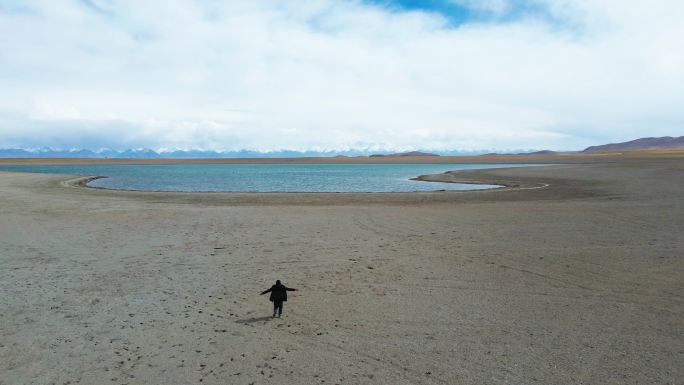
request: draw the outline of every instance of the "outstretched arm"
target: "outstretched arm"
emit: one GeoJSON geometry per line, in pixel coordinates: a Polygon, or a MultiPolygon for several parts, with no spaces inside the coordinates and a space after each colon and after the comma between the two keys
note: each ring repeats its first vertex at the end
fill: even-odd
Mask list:
{"type": "Polygon", "coordinates": [[[270,288],[260,293],[260,295],[263,295],[269,292],[271,292],[272,288],[270,288]]]}
{"type": "Polygon", "coordinates": [[[287,291],[298,291],[298,289],[294,288],[286,288],[287,291]]]}

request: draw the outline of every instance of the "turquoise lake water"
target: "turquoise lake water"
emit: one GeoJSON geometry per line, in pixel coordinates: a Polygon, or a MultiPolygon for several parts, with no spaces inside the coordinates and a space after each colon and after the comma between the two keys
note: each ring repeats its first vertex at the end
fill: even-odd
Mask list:
{"type": "Polygon", "coordinates": [[[198,191],[217,192],[221,191],[240,192],[395,192],[453,190],[468,190],[499,187],[498,186],[412,181],[410,178],[426,174],[437,174],[452,170],[461,170],[526,166],[530,165],[441,164],[182,164],[176,165],[32,165],[0,166],[0,170],[97,176],[107,176],[91,182],[88,186],[112,189],[155,191],[178,191],[189,192],[198,191]]]}

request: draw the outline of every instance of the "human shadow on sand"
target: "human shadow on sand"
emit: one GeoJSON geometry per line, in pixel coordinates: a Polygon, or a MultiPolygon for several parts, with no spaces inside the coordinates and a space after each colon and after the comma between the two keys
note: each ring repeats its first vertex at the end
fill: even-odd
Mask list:
{"type": "Polygon", "coordinates": [[[263,317],[255,317],[234,321],[237,323],[242,324],[246,324],[258,322],[263,321],[269,321],[275,319],[271,316],[265,316],[263,317]]]}

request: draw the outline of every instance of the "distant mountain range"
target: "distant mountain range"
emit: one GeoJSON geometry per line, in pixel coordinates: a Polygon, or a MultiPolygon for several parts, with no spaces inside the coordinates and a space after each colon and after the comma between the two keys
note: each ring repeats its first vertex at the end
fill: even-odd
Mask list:
{"type": "MultiPolygon", "coordinates": [[[[225,151],[186,150],[164,151],[156,151],[147,148],[120,150],[107,149],[95,151],[86,149],[64,150],[45,148],[31,150],[12,148],[8,149],[0,149],[0,158],[123,158],[132,159],[176,158],[180,159],[187,158],[281,158],[304,157],[324,157],[367,156],[379,157],[386,156],[438,156],[440,155],[424,152],[414,151],[402,153],[380,152],[364,150],[330,151],[294,151],[286,150],[266,152],[249,150],[225,151]]],[[[480,155],[484,151],[445,151],[442,155],[464,156],[469,155],[480,155]]]]}
{"type": "MultiPolygon", "coordinates": [[[[545,150],[532,152],[518,153],[518,155],[535,155],[588,154],[614,152],[619,152],[645,150],[665,150],[680,149],[684,150],[684,136],[680,137],[657,137],[642,138],[625,142],[593,146],[588,147],[581,151],[572,151],[558,152],[550,150],[545,150]]],[[[497,155],[495,154],[484,154],[487,155],[497,155]]]]}
{"type": "Polygon", "coordinates": [[[619,151],[649,150],[666,149],[684,149],[684,136],[678,137],[669,137],[656,137],[643,138],[621,143],[614,143],[596,146],[590,146],[581,152],[585,153],[614,152],[619,151]]]}
{"type": "MultiPolygon", "coordinates": [[[[247,150],[231,151],[220,152],[216,151],[192,150],[158,151],[160,152],[145,148],[137,149],[115,150],[108,149],[104,150],[94,151],[86,149],[68,150],[57,150],[49,148],[36,149],[38,150],[14,149],[0,149],[0,158],[125,158],[129,159],[180,158],[259,158],[304,157],[336,156],[341,154],[340,152],[294,151],[285,151],[263,152],[247,150]]],[[[350,151],[348,155],[358,155],[350,151]]]]}
{"type": "Polygon", "coordinates": [[[32,149],[20,149],[16,148],[0,149],[0,158],[117,158],[121,159],[186,158],[282,158],[305,157],[334,157],[357,156],[384,157],[415,157],[452,156],[512,154],[541,155],[617,152],[639,150],[674,149],[684,149],[684,136],[675,137],[643,138],[621,143],[614,143],[589,147],[581,151],[571,151],[559,153],[551,150],[515,150],[491,152],[491,150],[471,151],[442,151],[438,154],[429,152],[415,151],[396,153],[389,151],[356,150],[336,151],[297,151],[285,150],[265,152],[250,150],[224,151],[189,150],[157,151],[147,148],[129,149],[123,150],[103,149],[95,151],[87,149],[79,149],[65,150],[48,148],[32,149]]]}

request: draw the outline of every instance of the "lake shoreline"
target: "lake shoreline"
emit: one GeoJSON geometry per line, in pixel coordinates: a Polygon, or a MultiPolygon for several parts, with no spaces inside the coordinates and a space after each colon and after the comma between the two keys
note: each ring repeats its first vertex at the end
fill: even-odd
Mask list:
{"type": "MultiPolygon", "coordinates": [[[[427,184],[433,180],[444,183],[457,183],[478,182],[503,186],[498,188],[467,190],[435,190],[400,192],[225,192],[215,191],[205,192],[129,190],[94,187],[87,185],[93,180],[102,178],[102,176],[78,176],[63,174],[25,174],[32,175],[41,181],[40,186],[49,191],[57,189],[55,193],[67,186],[73,194],[85,197],[129,198],[142,200],[217,205],[251,206],[256,205],[276,206],[291,205],[315,206],[382,205],[419,205],[463,203],[468,202],[509,201],[557,198],[560,199],[594,197],[601,193],[588,186],[569,184],[554,178],[557,172],[568,167],[592,167],[588,165],[550,165],[536,168],[543,168],[550,177],[509,176],[521,173],[526,175],[525,168],[498,168],[452,171],[439,174],[417,176],[427,184]]],[[[0,171],[0,175],[5,174],[24,174],[12,172],[0,171]]]]}
{"type": "Polygon", "coordinates": [[[481,184],[468,181],[463,183],[453,180],[424,179],[414,176],[423,173],[435,174],[455,170],[524,167],[538,167],[542,164],[360,164],[356,165],[334,164],[195,164],[152,165],[0,165],[0,171],[59,174],[79,176],[71,184],[77,187],[123,191],[157,192],[216,193],[387,193],[446,191],[477,191],[504,187],[490,182],[481,184]]]}

